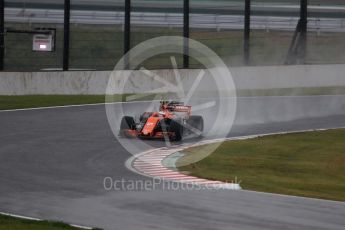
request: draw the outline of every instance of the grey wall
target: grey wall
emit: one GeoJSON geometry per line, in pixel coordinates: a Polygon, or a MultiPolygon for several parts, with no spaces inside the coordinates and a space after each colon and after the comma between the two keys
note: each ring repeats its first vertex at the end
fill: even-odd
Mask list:
{"type": "MultiPolygon", "coordinates": [[[[345,86],[345,65],[301,65],[299,66],[277,66],[255,67],[242,67],[230,68],[237,89],[268,89],[285,88],[308,87],[345,86]]],[[[96,72],[94,71],[75,71],[71,72],[0,72],[0,95],[17,95],[40,94],[104,94],[111,72],[105,71],[96,72]]],[[[131,79],[133,80],[131,84],[126,86],[125,93],[140,93],[151,89],[157,87],[149,77],[139,71],[134,71],[131,79]]],[[[181,78],[185,86],[190,87],[200,70],[180,70],[181,78]]],[[[154,72],[170,82],[174,81],[174,72],[171,70],[158,70],[154,72]]],[[[207,83],[203,87],[207,88],[207,83]]]]}

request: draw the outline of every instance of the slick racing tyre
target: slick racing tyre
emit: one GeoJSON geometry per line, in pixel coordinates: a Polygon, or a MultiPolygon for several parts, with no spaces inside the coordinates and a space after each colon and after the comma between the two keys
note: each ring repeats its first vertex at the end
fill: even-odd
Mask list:
{"type": "Polygon", "coordinates": [[[124,116],[121,121],[119,135],[122,136],[126,136],[126,134],[125,130],[135,130],[136,126],[134,118],[129,116],[124,116]]]}
{"type": "Polygon", "coordinates": [[[169,129],[171,133],[172,131],[175,135],[173,139],[175,141],[181,141],[183,136],[183,127],[180,120],[171,120],[170,124],[170,128],[169,129]]]}

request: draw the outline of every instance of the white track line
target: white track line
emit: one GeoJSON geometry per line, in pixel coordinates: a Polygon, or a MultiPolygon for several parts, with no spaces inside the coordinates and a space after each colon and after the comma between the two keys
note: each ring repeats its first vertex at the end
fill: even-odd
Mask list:
{"type": "MultiPolygon", "coordinates": [[[[140,103],[147,103],[155,101],[159,101],[157,100],[153,100],[149,101],[136,101],[120,102],[102,103],[84,104],[76,105],[56,106],[41,107],[31,108],[16,109],[4,110],[0,110],[0,113],[7,112],[29,111],[34,110],[58,109],[61,108],[79,107],[96,106],[104,105],[117,104],[121,104],[140,103]]],[[[283,97],[288,98],[292,97],[293,98],[299,97],[303,98],[308,97],[344,97],[345,95],[283,95],[281,96],[277,95],[273,95],[271,96],[238,96],[235,98],[263,98],[267,97],[274,98],[281,98],[283,97]]],[[[201,98],[199,99],[204,99],[202,98],[201,98]]]]}
{"type": "MultiPolygon", "coordinates": [[[[27,220],[35,221],[39,222],[40,221],[44,221],[44,220],[36,218],[26,216],[18,215],[13,214],[4,212],[0,212],[0,214],[5,216],[17,218],[27,220]]],[[[72,227],[74,227],[82,229],[92,230],[94,228],[85,226],[73,224],[66,224],[72,227]]]]}
{"type": "Polygon", "coordinates": [[[13,112],[24,111],[41,110],[53,109],[66,108],[80,107],[95,106],[107,105],[116,104],[123,104],[140,103],[148,103],[153,101],[131,101],[129,102],[120,102],[102,103],[85,104],[75,105],[57,106],[40,107],[32,108],[15,109],[5,110],[0,110],[0,113],[5,112],[13,112]]]}

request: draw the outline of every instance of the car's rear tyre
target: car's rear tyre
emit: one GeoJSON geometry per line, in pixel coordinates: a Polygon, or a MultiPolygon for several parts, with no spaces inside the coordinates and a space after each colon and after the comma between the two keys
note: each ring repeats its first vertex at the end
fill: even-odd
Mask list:
{"type": "Polygon", "coordinates": [[[125,131],[126,130],[135,130],[136,125],[135,122],[134,118],[129,116],[124,116],[121,121],[120,128],[119,136],[120,135],[121,136],[126,136],[125,131]]]}
{"type": "Polygon", "coordinates": [[[204,129],[204,121],[202,116],[193,115],[192,117],[191,115],[187,121],[188,126],[189,126],[193,129],[189,129],[190,133],[193,134],[199,134],[199,136],[201,136],[204,129]],[[197,130],[197,133],[196,132],[197,130]]]}
{"type": "Polygon", "coordinates": [[[181,121],[177,120],[171,120],[170,125],[170,129],[169,127],[170,132],[173,132],[175,134],[173,140],[174,141],[181,141],[183,136],[183,127],[181,123],[181,121]]]}

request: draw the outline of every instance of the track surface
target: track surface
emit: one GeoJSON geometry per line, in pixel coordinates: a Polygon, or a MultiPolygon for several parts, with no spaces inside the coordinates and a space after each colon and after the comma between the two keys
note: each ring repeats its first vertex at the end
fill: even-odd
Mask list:
{"type": "MultiPolygon", "coordinates": [[[[124,163],[130,156],[115,140],[107,122],[104,105],[9,112],[0,112],[1,127],[0,132],[0,211],[46,219],[61,220],[67,222],[110,229],[315,229],[343,229],[344,224],[345,203],[283,196],[245,191],[161,191],[163,190],[130,192],[122,191],[105,191],[103,187],[103,177],[111,177],[115,179],[149,179],[133,173],[125,168],[124,163]]],[[[293,119],[277,122],[280,118],[272,118],[272,122],[262,120],[261,124],[245,124],[239,121],[229,136],[236,136],[272,132],[321,128],[345,127],[345,105],[337,104],[333,115],[326,114],[322,117],[293,119]]],[[[309,101],[307,108],[312,108],[311,102],[317,105],[323,100],[334,103],[334,97],[284,98],[240,99],[238,114],[246,114],[249,106],[259,105],[264,115],[267,108],[280,108],[288,100],[309,101]],[[266,107],[262,107],[265,100],[270,102],[266,107]]],[[[162,142],[150,142],[157,146],[161,146],[162,142]]],[[[344,98],[336,98],[335,101],[345,101],[344,98]]]]}

